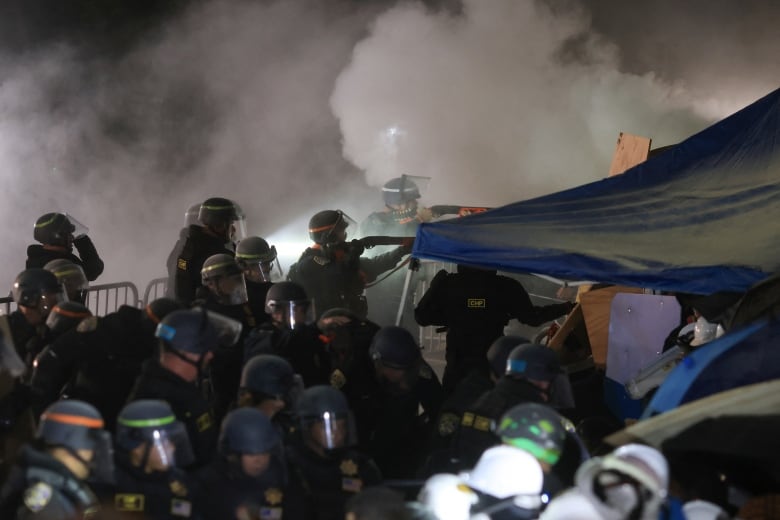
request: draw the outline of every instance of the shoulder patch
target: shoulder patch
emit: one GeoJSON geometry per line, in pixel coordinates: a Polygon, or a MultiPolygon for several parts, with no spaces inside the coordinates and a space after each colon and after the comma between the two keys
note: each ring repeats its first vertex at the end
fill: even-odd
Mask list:
{"type": "Polygon", "coordinates": [[[90,316],[83,319],[77,326],[76,330],[80,333],[84,333],[91,332],[97,329],[98,325],[98,316],[90,316]]]}
{"type": "Polygon", "coordinates": [[[143,512],[145,509],[145,496],[142,494],[119,493],[114,495],[114,506],[117,511],[130,512],[143,512]]]}
{"type": "Polygon", "coordinates": [[[331,261],[329,258],[321,256],[313,256],[312,258],[314,262],[322,266],[329,264],[331,261]]]}
{"type": "Polygon", "coordinates": [[[329,379],[330,385],[337,389],[341,389],[346,383],[346,378],[343,372],[339,369],[335,369],[331,374],[329,379]]]}
{"type": "Polygon", "coordinates": [[[29,510],[35,513],[39,512],[48,505],[52,498],[53,490],[51,486],[44,482],[39,482],[26,490],[24,494],[24,504],[29,510]]]}
{"type": "Polygon", "coordinates": [[[273,487],[268,489],[264,492],[264,496],[267,503],[273,506],[281,504],[283,498],[283,494],[281,490],[273,487]]]}
{"type": "Polygon", "coordinates": [[[200,416],[196,420],[196,424],[198,432],[202,432],[208,429],[213,425],[213,421],[210,412],[206,412],[200,416]]]}
{"type": "Polygon", "coordinates": [[[187,270],[187,260],[182,258],[178,258],[177,263],[177,269],[185,271],[187,270]]]}
{"type": "Polygon", "coordinates": [[[438,423],[438,432],[440,436],[445,437],[452,435],[456,431],[459,420],[459,416],[451,412],[444,412],[441,416],[438,423]]]}

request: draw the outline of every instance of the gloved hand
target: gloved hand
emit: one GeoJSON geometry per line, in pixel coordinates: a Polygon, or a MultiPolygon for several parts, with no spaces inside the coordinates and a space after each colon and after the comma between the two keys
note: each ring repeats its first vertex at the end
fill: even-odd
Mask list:
{"type": "Polygon", "coordinates": [[[349,243],[350,257],[360,257],[365,250],[363,243],[358,239],[354,239],[349,243]]]}
{"type": "Polygon", "coordinates": [[[413,246],[415,239],[415,237],[405,237],[402,242],[401,247],[402,252],[403,250],[403,254],[408,254],[412,252],[413,246]]]}

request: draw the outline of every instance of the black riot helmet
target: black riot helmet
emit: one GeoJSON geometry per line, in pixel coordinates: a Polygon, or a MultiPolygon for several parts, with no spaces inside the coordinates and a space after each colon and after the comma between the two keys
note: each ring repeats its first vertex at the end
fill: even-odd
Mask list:
{"type": "Polygon", "coordinates": [[[54,306],[50,312],[46,320],[46,326],[56,337],[65,332],[74,328],[84,319],[92,315],[91,311],[85,306],[78,302],[67,301],[61,302],[54,306]]]}
{"type": "Polygon", "coordinates": [[[403,176],[391,179],[383,185],[382,192],[384,203],[388,206],[397,206],[421,198],[419,189],[417,185],[412,179],[405,175],[403,176]]]}
{"type": "Polygon", "coordinates": [[[341,210],[323,210],[311,217],[308,228],[311,240],[320,245],[326,245],[344,240],[344,238],[339,235],[354,221],[341,210]]]}
{"type": "Polygon", "coordinates": [[[167,350],[182,353],[194,353],[202,356],[216,348],[219,343],[219,334],[217,329],[210,319],[210,314],[204,309],[194,309],[178,310],[170,313],[162,319],[156,329],[155,336],[160,338],[163,347],[167,350]]]}
{"type": "Polygon", "coordinates": [[[241,455],[246,454],[256,454],[269,453],[275,449],[281,441],[279,433],[269,418],[262,412],[254,408],[245,407],[236,409],[227,414],[222,423],[218,443],[218,452],[225,456],[235,454],[241,455]]]}
{"type": "Polygon", "coordinates": [[[89,286],[89,282],[81,266],[67,259],[56,259],[50,261],[44,265],[44,269],[53,273],[57,279],[63,286],[68,296],[68,300],[82,303],[86,303],[87,293],[89,286]]]}
{"type": "Polygon", "coordinates": [[[355,444],[356,438],[354,423],[346,398],[342,392],[328,385],[315,385],[304,390],[298,402],[296,409],[300,423],[302,435],[307,444],[315,446],[327,453],[355,444]]]}
{"type": "Polygon", "coordinates": [[[206,259],[201,270],[201,277],[203,285],[209,289],[219,303],[223,305],[239,305],[247,302],[248,300],[244,274],[233,256],[221,253],[213,255],[206,259]]]}
{"type": "Polygon", "coordinates": [[[176,466],[183,467],[192,463],[194,459],[186,428],[182,422],[177,420],[171,407],[166,401],[153,399],[135,400],[127,405],[120,411],[117,420],[115,445],[120,455],[119,459],[130,465],[129,453],[143,445],[144,448],[139,467],[143,469],[147,467],[147,462],[152,455],[159,465],[158,472],[176,466]]]}
{"type": "Polygon", "coordinates": [[[270,282],[274,263],[277,258],[277,252],[275,246],[269,246],[268,242],[261,237],[251,236],[240,241],[236,248],[236,260],[248,279],[255,282],[270,282]]]}
{"type": "Polygon", "coordinates": [[[574,408],[574,400],[570,382],[567,375],[561,366],[555,351],[540,344],[528,343],[516,347],[510,352],[506,366],[506,377],[521,379],[549,384],[548,388],[542,392],[546,395],[548,404],[556,408],[574,408]]]}
{"type": "Polygon", "coordinates": [[[36,438],[48,447],[63,447],[90,471],[90,479],[99,482],[110,482],[113,478],[113,465],[111,435],[105,430],[103,418],[95,407],[88,403],[77,400],[61,400],[50,405],[41,415],[36,438]],[[88,450],[94,452],[91,461],[86,461],[78,454],[78,450],[88,450]]]}
{"type": "Polygon", "coordinates": [[[422,358],[420,349],[410,332],[404,328],[396,326],[386,326],[377,331],[372,340],[369,350],[369,355],[374,362],[390,368],[399,369],[416,369],[422,358]]]}
{"type": "Polygon", "coordinates": [[[245,216],[239,205],[233,201],[229,199],[218,197],[214,197],[208,199],[201,203],[198,214],[198,221],[204,226],[228,238],[239,240],[245,235],[245,216]]]}
{"type": "Polygon", "coordinates": [[[46,245],[69,246],[73,233],[76,229],[65,214],[61,213],[46,213],[36,220],[34,228],[34,239],[39,242],[46,245]]]}
{"type": "Polygon", "coordinates": [[[565,424],[568,420],[548,406],[536,403],[523,403],[513,407],[502,416],[497,427],[496,434],[504,443],[528,452],[538,460],[551,465],[556,464],[563,451],[567,435],[565,424]]]}
{"type": "Polygon", "coordinates": [[[242,371],[240,383],[240,388],[258,396],[287,401],[296,384],[294,369],[287,360],[278,356],[269,354],[262,354],[253,357],[247,362],[242,371]]]}
{"type": "Polygon", "coordinates": [[[271,316],[274,322],[284,325],[291,329],[303,324],[313,323],[315,314],[314,302],[309,299],[303,287],[295,282],[286,281],[273,284],[269,289],[266,295],[265,312],[271,316]]]}
{"type": "Polygon", "coordinates": [[[167,297],[160,297],[148,303],[145,308],[144,320],[148,323],[152,325],[152,333],[159,324],[168,314],[177,310],[182,310],[186,308],[180,301],[167,297]]]}
{"type": "Polygon", "coordinates": [[[529,339],[519,336],[502,336],[493,341],[487,352],[487,358],[491,373],[497,379],[506,372],[507,364],[507,360],[511,351],[516,347],[520,345],[529,343],[529,339]]]}
{"type": "Polygon", "coordinates": [[[38,309],[42,316],[46,316],[53,306],[62,301],[66,301],[67,297],[61,285],[54,274],[42,268],[31,268],[23,271],[17,276],[12,287],[12,295],[15,302],[19,305],[38,309]]]}

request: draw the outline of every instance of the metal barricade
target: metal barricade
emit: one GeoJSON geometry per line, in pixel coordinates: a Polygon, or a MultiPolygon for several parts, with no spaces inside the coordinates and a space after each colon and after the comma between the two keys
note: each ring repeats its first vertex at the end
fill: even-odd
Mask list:
{"type": "Polygon", "coordinates": [[[95,316],[102,316],[117,310],[123,305],[127,305],[139,307],[140,303],[136,286],[130,282],[113,283],[90,286],[87,295],[87,300],[86,305],[95,316]]]}
{"type": "Polygon", "coordinates": [[[146,307],[150,302],[162,297],[167,296],[168,286],[168,277],[161,277],[153,279],[149,282],[144,292],[142,303],[143,307],[146,307]]]}
{"type": "Polygon", "coordinates": [[[14,301],[13,302],[13,297],[9,295],[6,297],[0,298],[0,314],[8,315],[16,309],[16,305],[14,301]]]}

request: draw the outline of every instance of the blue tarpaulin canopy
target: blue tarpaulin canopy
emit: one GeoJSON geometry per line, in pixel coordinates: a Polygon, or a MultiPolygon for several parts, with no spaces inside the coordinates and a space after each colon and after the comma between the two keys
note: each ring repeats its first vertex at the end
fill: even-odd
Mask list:
{"type": "Polygon", "coordinates": [[[742,291],[777,270],[780,263],[780,88],[760,100],[621,175],[538,198],[523,201],[464,218],[420,225],[414,247],[414,257],[495,268],[503,271],[537,273],[569,280],[584,280],[706,295],[718,291],[742,291]]]}

